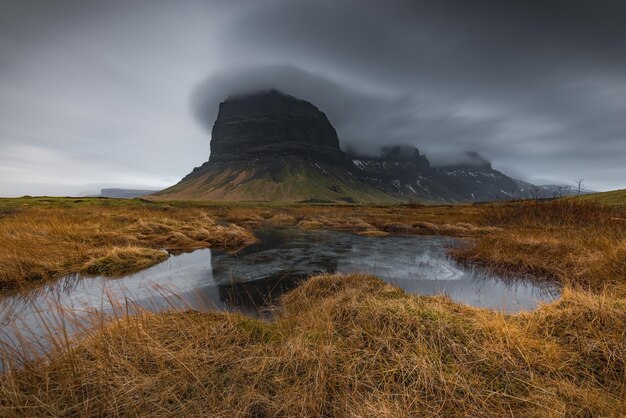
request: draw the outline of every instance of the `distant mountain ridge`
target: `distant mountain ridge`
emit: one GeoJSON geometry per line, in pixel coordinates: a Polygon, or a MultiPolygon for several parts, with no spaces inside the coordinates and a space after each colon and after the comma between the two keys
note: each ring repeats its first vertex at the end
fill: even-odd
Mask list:
{"type": "Polygon", "coordinates": [[[102,188],[99,194],[92,196],[95,197],[121,198],[130,199],[144,196],[152,194],[158,191],[156,190],[133,189],[117,188],[102,188]]]}
{"type": "Polygon", "coordinates": [[[220,104],[218,115],[212,130],[211,153],[208,161],[184,177],[178,184],[149,196],[155,199],[187,199],[218,200],[348,202],[354,203],[424,201],[431,202],[465,202],[509,199],[520,195],[524,188],[521,183],[492,168],[491,164],[476,153],[467,153],[467,162],[443,167],[432,167],[428,159],[414,147],[400,145],[383,147],[377,155],[362,155],[353,151],[342,152],[336,131],[324,113],[312,104],[276,90],[270,90],[229,98],[220,104]]]}
{"type": "Polygon", "coordinates": [[[415,147],[383,147],[379,155],[374,157],[361,156],[351,152],[353,163],[373,178],[378,178],[379,182],[393,193],[399,194],[409,200],[418,199],[447,202],[456,202],[510,199],[519,189],[515,180],[492,168],[491,164],[475,153],[468,153],[471,160],[479,162],[474,164],[467,163],[438,167],[432,167],[426,157],[420,154],[415,147]]]}

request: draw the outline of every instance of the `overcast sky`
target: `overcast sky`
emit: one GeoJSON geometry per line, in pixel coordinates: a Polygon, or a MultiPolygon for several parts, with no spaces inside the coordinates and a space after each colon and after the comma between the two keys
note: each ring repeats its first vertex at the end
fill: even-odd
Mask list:
{"type": "Polygon", "coordinates": [[[589,189],[606,190],[626,187],[626,4],[623,0],[457,1],[276,0],[234,1],[61,1],[0,0],[0,195],[62,195],[96,191],[103,186],[163,188],[172,184],[209,158],[210,131],[219,101],[231,94],[273,87],[310,101],[324,111],[337,129],[341,144],[370,151],[387,144],[412,144],[437,161],[468,150],[479,151],[504,173],[537,183],[572,183],[581,176],[589,189]]]}

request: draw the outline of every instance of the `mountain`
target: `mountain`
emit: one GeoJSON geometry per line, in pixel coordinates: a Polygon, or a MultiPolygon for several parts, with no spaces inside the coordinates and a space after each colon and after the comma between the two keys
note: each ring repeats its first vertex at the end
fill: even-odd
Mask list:
{"type": "Polygon", "coordinates": [[[492,168],[491,164],[476,153],[468,153],[462,163],[440,167],[432,167],[428,159],[412,146],[384,146],[376,155],[364,155],[350,150],[346,153],[341,150],[337,133],[324,113],[312,104],[276,90],[269,90],[251,94],[231,97],[220,104],[217,118],[213,127],[209,160],[186,176],[176,185],[149,196],[153,199],[259,201],[357,202],[357,203],[422,201],[433,202],[466,202],[510,199],[518,196],[523,188],[519,182],[492,168]]]}
{"type": "Polygon", "coordinates": [[[211,153],[208,162],[196,168],[176,185],[153,195],[157,199],[253,200],[260,201],[280,200],[285,201],[373,202],[402,200],[401,196],[390,195],[354,173],[356,169],[350,160],[340,148],[337,133],[324,113],[312,104],[275,90],[269,90],[248,95],[231,97],[220,104],[217,118],[212,130],[211,153]]]}
{"type": "Polygon", "coordinates": [[[377,185],[380,189],[391,195],[400,196],[402,200],[408,201],[421,200],[436,202],[464,201],[461,196],[439,185],[434,178],[436,171],[430,167],[430,163],[426,157],[420,154],[418,148],[407,146],[387,146],[380,149],[379,155],[361,155],[352,150],[347,152],[352,162],[358,169],[357,175],[377,185]]]}
{"type": "Polygon", "coordinates": [[[466,158],[465,162],[453,165],[444,166],[436,168],[433,180],[442,186],[460,196],[465,200],[474,201],[485,201],[504,200],[514,198],[518,192],[518,184],[516,180],[492,168],[492,164],[475,152],[469,152],[465,154],[466,158]]]}
{"type": "Polygon", "coordinates": [[[351,152],[350,155],[354,164],[363,170],[371,177],[380,179],[382,184],[392,188],[390,192],[399,194],[407,200],[422,200],[448,202],[489,201],[511,199],[519,194],[519,187],[517,181],[492,168],[491,163],[474,152],[467,153],[463,163],[438,167],[432,167],[426,157],[420,154],[416,148],[397,146],[393,147],[383,147],[377,156],[364,156],[351,152]]]}

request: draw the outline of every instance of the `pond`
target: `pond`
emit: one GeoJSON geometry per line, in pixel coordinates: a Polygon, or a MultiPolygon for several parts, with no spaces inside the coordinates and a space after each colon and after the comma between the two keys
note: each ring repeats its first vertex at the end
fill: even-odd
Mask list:
{"type": "Polygon", "coordinates": [[[71,334],[80,323],[76,318],[86,317],[92,312],[129,312],[138,307],[154,310],[180,306],[198,310],[236,310],[263,316],[264,308],[274,305],[282,294],[313,274],[324,272],[359,272],[372,274],[411,293],[428,295],[444,293],[458,302],[512,313],[532,309],[540,302],[551,301],[559,296],[558,287],[551,284],[517,280],[505,280],[476,269],[460,266],[447,256],[447,250],[453,246],[460,245],[460,241],[449,237],[429,236],[407,236],[367,237],[327,230],[308,231],[292,229],[260,229],[254,232],[260,241],[233,255],[209,249],[173,256],[161,264],[121,278],[87,277],[66,277],[36,290],[5,296],[0,299],[0,345],[14,345],[18,340],[27,341],[34,346],[48,344],[44,336],[62,331],[71,334]]]}

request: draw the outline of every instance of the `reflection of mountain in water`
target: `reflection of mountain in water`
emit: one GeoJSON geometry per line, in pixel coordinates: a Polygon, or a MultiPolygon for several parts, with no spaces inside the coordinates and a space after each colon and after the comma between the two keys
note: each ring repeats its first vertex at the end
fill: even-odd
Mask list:
{"type": "MultiPolygon", "coordinates": [[[[339,261],[339,251],[320,251],[315,244],[315,239],[306,239],[303,234],[287,230],[263,229],[255,232],[259,242],[244,249],[235,255],[213,253],[211,260],[214,280],[218,283],[219,299],[227,306],[232,307],[256,309],[275,304],[283,293],[294,288],[302,281],[314,274],[325,272],[336,272],[339,261]]],[[[326,245],[320,241],[321,246],[326,245]]]]}
{"type": "Polygon", "coordinates": [[[531,308],[540,300],[550,300],[558,293],[553,286],[534,284],[522,281],[504,281],[479,271],[462,268],[447,256],[445,248],[456,244],[457,240],[445,237],[417,237],[413,236],[372,238],[331,231],[307,231],[284,229],[263,229],[254,231],[261,241],[233,255],[212,252],[211,260],[213,279],[217,285],[220,302],[228,308],[244,309],[248,311],[274,304],[284,291],[291,289],[304,279],[321,272],[360,273],[372,274],[411,293],[426,294],[447,294],[453,299],[478,306],[501,308],[511,311],[531,308]]]}

